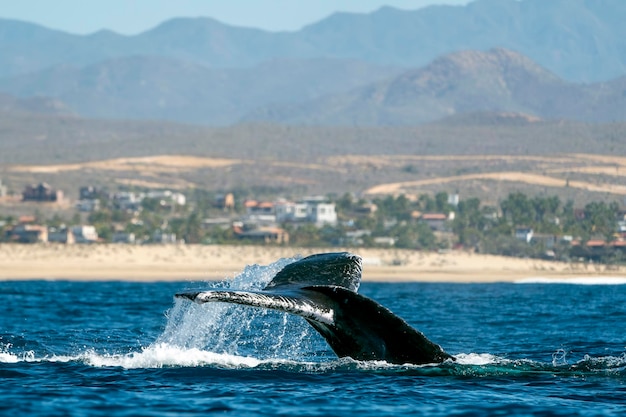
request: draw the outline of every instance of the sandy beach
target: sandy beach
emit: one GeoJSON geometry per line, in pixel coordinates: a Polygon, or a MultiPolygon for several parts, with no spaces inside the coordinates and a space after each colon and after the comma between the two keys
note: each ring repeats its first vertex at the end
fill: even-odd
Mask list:
{"type": "Polygon", "coordinates": [[[0,280],[26,280],[31,279],[76,280],[177,281],[207,281],[234,278],[248,265],[268,265],[281,258],[289,258],[323,252],[347,250],[363,257],[363,280],[385,282],[512,282],[528,279],[565,279],[581,277],[616,277],[626,279],[626,267],[556,262],[531,259],[523,259],[459,252],[436,253],[389,249],[339,248],[328,249],[251,246],[195,245],[116,245],[112,244],[84,245],[38,244],[34,245],[0,244],[0,280]]]}

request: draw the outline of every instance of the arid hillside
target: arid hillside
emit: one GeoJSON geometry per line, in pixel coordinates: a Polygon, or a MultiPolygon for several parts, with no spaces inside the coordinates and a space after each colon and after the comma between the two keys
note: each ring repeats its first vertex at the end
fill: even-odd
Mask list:
{"type": "Polygon", "coordinates": [[[623,201],[626,196],[626,156],[626,124],[586,124],[567,122],[517,121],[484,122],[485,118],[407,128],[363,128],[293,127],[273,125],[244,125],[215,129],[166,124],[90,121],[82,119],[46,117],[30,118],[27,124],[18,124],[14,118],[4,124],[4,140],[0,142],[0,179],[16,194],[27,184],[43,181],[63,190],[69,198],[77,198],[78,186],[91,184],[114,190],[123,187],[187,190],[197,188],[212,191],[248,189],[254,192],[296,196],[304,194],[341,194],[349,192],[364,196],[395,194],[416,195],[444,191],[496,202],[515,190],[531,194],[554,195],[582,203],[591,200],[623,201]]]}

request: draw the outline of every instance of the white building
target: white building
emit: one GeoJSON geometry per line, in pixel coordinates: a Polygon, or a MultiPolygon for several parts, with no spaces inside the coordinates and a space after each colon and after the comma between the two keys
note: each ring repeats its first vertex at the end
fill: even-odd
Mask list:
{"type": "Polygon", "coordinates": [[[451,194],[449,195],[448,196],[448,204],[452,205],[453,206],[458,207],[460,199],[459,198],[459,194],[451,194]]]}
{"type": "Polygon", "coordinates": [[[152,241],[153,243],[162,244],[167,244],[184,243],[184,241],[179,241],[174,233],[165,233],[159,230],[158,230],[153,233],[152,237],[152,241]]]}
{"type": "Polygon", "coordinates": [[[246,209],[246,215],[243,219],[245,223],[260,225],[273,225],[277,220],[274,203],[264,201],[248,200],[243,203],[246,209]]]}
{"type": "Polygon", "coordinates": [[[129,233],[121,231],[118,231],[113,234],[111,239],[112,243],[123,243],[132,244],[136,243],[136,238],[134,233],[129,233]]]}
{"type": "Polygon", "coordinates": [[[184,194],[177,192],[173,192],[169,190],[163,191],[151,191],[146,194],[146,197],[166,201],[171,201],[174,205],[184,206],[186,203],[186,198],[184,194]]]}
{"type": "Polygon", "coordinates": [[[315,203],[313,204],[308,204],[307,209],[309,213],[309,221],[318,225],[332,225],[334,226],[337,222],[337,214],[335,208],[335,204],[329,203],[315,203]]]}
{"type": "Polygon", "coordinates": [[[281,200],[275,203],[275,211],[276,221],[281,223],[286,222],[293,222],[306,221],[308,213],[307,212],[307,205],[303,203],[296,203],[285,200],[281,200]]]}
{"type": "Polygon", "coordinates": [[[98,235],[96,230],[94,226],[90,225],[82,225],[76,226],[71,227],[71,231],[74,237],[76,243],[95,243],[98,239],[98,235]]]}
{"type": "Polygon", "coordinates": [[[123,210],[128,210],[135,211],[139,210],[141,206],[141,202],[143,198],[143,195],[132,192],[118,192],[113,195],[113,200],[114,204],[118,209],[123,210]]]}
{"type": "Polygon", "coordinates": [[[326,225],[335,225],[337,222],[337,214],[335,208],[335,204],[323,202],[318,199],[307,199],[297,203],[282,200],[275,203],[275,209],[276,221],[281,223],[288,222],[307,222],[314,223],[319,226],[326,225]]]}
{"type": "Polygon", "coordinates": [[[52,227],[48,228],[48,242],[56,243],[71,244],[75,243],[75,238],[72,232],[69,228],[63,226],[59,228],[52,227]]]}
{"type": "Polygon", "coordinates": [[[514,232],[514,235],[516,239],[522,240],[526,242],[526,243],[530,243],[533,237],[534,233],[533,229],[528,227],[517,227],[514,232]]]}

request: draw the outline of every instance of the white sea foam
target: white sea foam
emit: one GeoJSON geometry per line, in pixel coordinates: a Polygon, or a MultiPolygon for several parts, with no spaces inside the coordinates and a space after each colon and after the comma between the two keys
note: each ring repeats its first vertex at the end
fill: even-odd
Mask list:
{"type": "Polygon", "coordinates": [[[34,356],[34,352],[28,351],[18,354],[11,352],[12,345],[10,343],[6,344],[0,343],[0,363],[17,363],[19,362],[33,360],[34,356]]]}
{"type": "Polygon", "coordinates": [[[570,277],[554,278],[538,277],[526,278],[515,281],[516,284],[560,284],[583,285],[626,285],[626,277],[594,276],[596,277],[570,277]]]}
{"type": "Polygon", "coordinates": [[[0,363],[16,363],[20,361],[20,359],[15,355],[11,353],[4,352],[0,352],[0,363]]]}
{"type": "Polygon", "coordinates": [[[199,350],[194,348],[188,349],[162,344],[146,348],[139,352],[133,352],[126,354],[105,354],[96,352],[92,350],[75,355],[54,355],[37,357],[31,353],[20,355],[7,352],[0,353],[0,363],[39,362],[61,363],[76,362],[82,362],[93,367],[119,367],[129,369],[176,367],[216,366],[226,368],[254,368],[267,361],[263,361],[255,358],[199,350]]]}
{"type": "Polygon", "coordinates": [[[195,348],[187,349],[165,344],[159,344],[144,349],[140,352],[133,353],[122,355],[102,355],[94,353],[85,355],[85,362],[90,365],[97,367],[122,367],[127,369],[148,368],[177,367],[194,367],[210,365],[232,368],[253,368],[259,365],[261,361],[255,358],[224,354],[200,350],[195,348]]]}
{"type": "Polygon", "coordinates": [[[455,355],[457,365],[475,365],[479,366],[500,363],[502,363],[503,359],[494,355],[485,353],[470,353],[464,354],[463,353],[455,355]]]}

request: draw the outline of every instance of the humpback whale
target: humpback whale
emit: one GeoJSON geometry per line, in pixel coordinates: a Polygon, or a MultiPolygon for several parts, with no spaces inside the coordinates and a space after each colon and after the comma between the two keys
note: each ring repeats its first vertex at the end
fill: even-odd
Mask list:
{"type": "Polygon", "coordinates": [[[211,302],[226,302],[282,311],[303,317],[326,341],[338,357],[350,357],[356,360],[380,360],[395,364],[431,364],[455,359],[438,345],[430,341],[419,331],[410,326],[407,322],[374,300],[357,293],[361,278],[362,261],[359,256],[346,252],[311,255],[286,266],[260,291],[211,290],[207,291],[177,293],[176,297],[190,300],[200,304],[211,302]]]}

